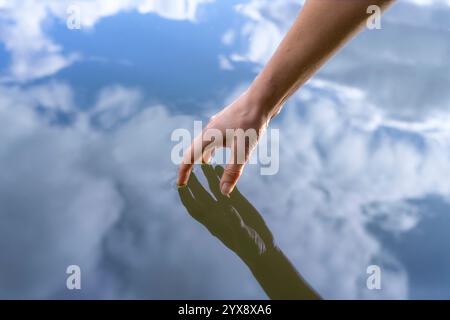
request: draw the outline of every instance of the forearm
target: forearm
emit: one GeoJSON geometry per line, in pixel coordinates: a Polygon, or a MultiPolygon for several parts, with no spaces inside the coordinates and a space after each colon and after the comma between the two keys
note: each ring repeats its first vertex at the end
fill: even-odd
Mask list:
{"type": "Polygon", "coordinates": [[[250,262],[246,261],[247,264],[255,277],[270,299],[289,299],[312,300],[322,299],[306,282],[297,271],[285,255],[278,248],[274,247],[269,249],[255,261],[250,262]]]}
{"type": "Polygon", "coordinates": [[[395,0],[307,0],[295,22],[263,70],[256,78],[246,93],[251,104],[269,118],[273,117],[280,109],[285,100],[303,84],[342,46],[359,30],[364,26],[368,17],[367,8],[371,5],[378,5],[381,9],[385,9],[395,0]]]}

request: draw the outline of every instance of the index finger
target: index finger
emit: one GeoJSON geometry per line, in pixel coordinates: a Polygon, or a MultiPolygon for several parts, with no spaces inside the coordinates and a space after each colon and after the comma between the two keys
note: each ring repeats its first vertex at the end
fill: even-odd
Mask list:
{"type": "Polygon", "coordinates": [[[187,184],[191,172],[194,164],[202,158],[203,150],[214,141],[210,140],[210,141],[203,139],[203,132],[196,137],[186,152],[180,165],[178,174],[177,185],[181,186],[187,184]]]}

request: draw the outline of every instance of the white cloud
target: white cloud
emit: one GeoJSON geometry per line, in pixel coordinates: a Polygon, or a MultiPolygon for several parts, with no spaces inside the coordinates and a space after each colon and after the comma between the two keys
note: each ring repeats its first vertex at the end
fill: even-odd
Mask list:
{"type": "MultiPolygon", "coordinates": [[[[419,1],[405,1],[399,0],[382,18],[382,30],[366,30],[344,48],[319,72],[318,77],[364,90],[369,101],[378,105],[385,114],[395,119],[418,121],[432,118],[439,118],[443,112],[448,113],[450,102],[450,75],[450,63],[448,58],[450,9],[447,1],[420,1],[422,5],[418,6],[419,1]]],[[[240,36],[244,43],[249,43],[246,47],[231,54],[231,60],[235,57],[253,62],[262,67],[270,57],[296,17],[304,1],[298,0],[287,1],[281,0],[249,1],[235,9],[247,19],[238,29],[231,29],[226,33],[233,32],[240,36]]]]}
{"type": "Polygon", "coordinates": [[[234,42],[235,38],[235,34],[233,30],[228,30],[222,37],[222,43],[225,45],[230,45],[234,42]]]}
{"type": "Polygon", "coordinates": [[[219,67],[223,70],[233,70],[234,68],[231,62],[229,61],[227,57],[223,55],[219,55],[219,67]]]}
{"type": "Polygon", "coordinates": [[[419,6],[424,6],[441,5],[446,5],[450,6],[450,1],[448,0],[407,0],[407,1],[419,6]]]}
{"type": "MultiPolygon", "coordinates": [[[[7,169],[0,172],[0,215],[1,219],[0,282],[4,284],[0,292],[1,297],[43,298],[60,295],[65,289],[65,265],[79,263],[89,279],[83,292],[99,298],[246,298],[263,297],[263,293],[241,262],[186,214],[173,187],[177,167],[170,162],[170,134],[175,127],[192,128],[193,117],[172,115],[164,106],[147,106],[140,90],[118,85],[102,89],[93,108],[83,112],[74,108],[72,88],[64,84],[51,83],[27,88],[0,85],[0,166],[7,169]],[[76,112],[76,123],[67,127],[50,126],[47,116],[34,112],[38,105],[49,111],[76,112]]],[[[434,74],[445,84],[445,45],[440,46],[441,33],[427,43],[437,50],[417,50],[404,62],[408,47],[390,43],[394,49],[374,54],[359,43],[337,59],[339,65],[331,66],[321,77],[309,82],[289,103],[273,125],[281,129],[281,161],[279,175],[261,178],[258,167],[248,166],[238,187],[260,211],[273,232],[278,243],[302,274],[327,298],[405,298],[409,296],[408,271],[367,228],[367,224],[376,224],[390,233],[401,234],[421,225],[422,212],[409,200],[423,198],[431,194],[450,200],[450,164],[448,157],[450,132],[445,92],[433,101],[433,112],[423,112],[417,108],[420,89],[404,97],[411,98],[392,111],[386,108],[397,101],[384,86],[379,100],[373,98],[371,89],[381,84],[370,76],[352,81],[352,68],[362,68],[365,55],[379,67],[385,65],[385,79],[397,79],[398,64],[421,65],[419,80],[411,85],[417,89],[434,74]],[[367,265],[382,263],[383,291],[369,293],[365,286],[367,265]],[[441,73],[430,73],[443,66],[441,73]]],[[[262,65],[289,24],[289,16],[301,2],[252,1],[245,14],[253,19],[234,34],[252,38],[248,51],[235,53],[229,60],[250,59],[262,65]],[[265,23],[269,24],[268,42],[262,35],[265,23]]],[[[36,36],[46,45],[12,43],[11,48],[40,57],[41,52],[52,52],[64,56],[38,29],[36,36]]],[[[110,15],[116,10],[135,10],[124,2],[98,7],[99,17],[110,15]]],[[[181,17],[180,13],[167,4],[165,15],[181,17]]],[[[424,39],[432,32],[426,28],[413,39],[424,39]]],[[[93,25],[99,18],[86,17],[86,25],[93,25]]],[[[0,1],[3,8],[14,4],[0,1]]],[[[395,13],[390,19],[396,20],[399,14],[395,13]]]]}
{"type": "MultiPolygon", "coordinates": [[[[116,86],[101,90],[95,107],[85,112],[80,112],[73,126],[50,126],[44,115],[35,112],[35,91],[42,101],[48,101],[53,92],[52,83],[48,89],[31,87],[27,89],[0,87],[0,166],[5,169],[0,172],[0,217],[5,223],[1,224],[0,283],[0,298],[26,298],[73,297],[65,288],[66,275],[65,270],[69,264],[79,264],[82,269],[82,284],[84,297],[115,298],[187,298],[236,296],[243,298],[262,296],[262,292],[243,265],[217,242],[211,241],[210,236],[186,212],[180,203],[174,183],[176,167],[170,162],[170,134],[175,127],[187,127],[192,118],[170,115],[163,106],[151,106],[115,131],[105,132],[89,125],[89,119],[97,115],[96,111],[115,109],[121,102],[129,101],[143,108],[138,90],[116,86]],[[127,270],[124,274],[120,268],[127,270]]],[[[122,113],[118,112],[115,120],[111,117],[111,123],[123,123],[122,113]]],[[[74,104],[69,93],[65,105],[74,104]]]]}
{"type": "Polygon", "coordinates": [[[14,96],[19,93],[22,97],[23,92],[12,91],[2,88],[2,92],[7,94],[0,103],[0,146],[0,161],[2,168],[0,187],[0,215],[8,222],[1,225],[1,276],[2,287],[0,294],[1,298],[10,297],[33,298],[51,295],[57,287],[64,285],[65,268],[76,260],[87,273],[96,266],[100,257],[99,252],[103,235],[116,221],[123,205],[111,178],[90,173],[79,165],[83,157],[83,149],[93,143],[93,136],[77,132],[48,127],[36,114],[32,105],[27,104],[34,99],[23,99],[24,103],[15,103],[23,98],[14,96]]]}
{"type": "Polygon", "coordinates": [[[143,98],[141,92],[135,89],[126,88],[121,86],[111,86],[113,87],[104,88],[100,93],[96,105],[89,112],[94,121],[103,129],[110,129],[121,122],[126,121],[139,111],[139,107],[141,106],[143,98]]]}
{"type": "MultiPolygon", "coordinates": [[[[4,43],[6,50],[11,54],[11,62],[6,73],[0,79],[4,82],[16,81],[23,82],[52,75],[74,63],[82,55],[75,53],[65,53],[62,47],[53,41],[45,29],[45,25],[51,17],[65,22],[68,18],[67,9],[75,3],[69,0],[56,1],[50,0],[41,1],[33,0],[25,0],[23,1],[8,1],[0,2],[0,41],[4,43]]],[[[124,11],[136,11],[143,14],[154,13],[169,19],[195,21],[198,8],[200,4],[209,2],[212,0],[190,0],[186,1],[176,0],[142,0],[138,1],[124,0],[115,1],[87,0],[75,2],[80,9],[81,28],[91,28],[103,18],[117,14],[124,11]]]]}
{"type": "MultiPolygon", "coordinates": [[[[7,291],[1,291],[2,296],[43,298],[64,292],[64,274],[55,277],[66,264],[80,263],[91,281],[86,290],[90,295],[103,298],[162,297],[238,297],[247,298],[263,296],[261,290],[243,265],[186,214],[173,187],[177,167],[170,162],[170,133],[177,127],[191,128],[193,117],[171,115],[163,106],[148,107],[123,124],[122,112],[113,112],[109,123],[117,123],[116,130],[105,132],[88,124],[97,111],[114,109],[125,101],[133,101],[140,111],[145,104],[138,90],[116,86],[101,90],[95,108],[78,115],[78,121],[69,127],[50,126],[44,117],[34,112],[35,96],[51,105],[47,96],[55,90],[50,87],[20,89],[1,86],[0,115],[0,164],[3,168],[0,178],[3,252],[0,267],[7,291]],[[29,281],[28,277],[38,272],[41,276],[29,281]]],[[[357,89],[312,81],[286,108],[274,125],[281,128],[281,163],[279,175],[261,178],[257,166],[249,165],[239,186],[265,218],[280,246],[301,272],[326,298],[404,298],[408,296],[408,274],[399,261],[388,253],[376,237],[367,230],[367,223],[376,223],[389,232],[402,233],[420,224],[420,211],[407,201],[433,194],[449,199],[450,182],[441,177],[450,175],[450,166],[447,155],[448,145],[442,146],[424,132],[412,132],[399,128],[385,132],[383,121],[367,126],[377,109],[363,117],[358,115],[366,112],[365,96],[357,89]],[[383,264],[383,292],[368,292],[365,287],[366,267],[375,262],[383,264]],[[341,112],[342,105],[350,101],[352,106],[341,112]],[[267,194],[273,195],[268,202],[267,194]]],[[[66,105],[72,105],[71,94],[66,94],[66,105]]]]}
{"type": "Polygon", "coordinates": [[[6,50],[10,52],[11,56],[11,62],[7,75],[3,76],[3,80],[12,80],[25,81],[31,79],[47,76],[69,65],[76,59],[76,55],[72,55],[64,56],[61,54],[62,48],[49,39],[43,30],[42,22],[48,17],[48,12],[45,7],[34,1],[6,2],[0,8],[0,40],[4,45],[6,50]]]}
{"type": "Polygon", "coordinates": [[[299,94],[291,100],[273,125],[280,128],[280,141],[281,159],[279,175],[271,177],[259,177],[255,168],[249,165],[240,184],[253,203],[259,204],[262,212],[270,216],[269,221],[279,239],[280,244],[307,278],[328,298],[407,298],[409,294],[408,287],[408,275],[404,265],[387,251],[367,228],[367,224],[375,224],[390,233],[402,233],[419,226],[422,213],[408,200],[424,198],[429,195],[437,195],[450,202],[450,182],[442,177],[450,175],[450,165],[448,161],[449,143],[436,140],[425,132],[404,130],[400,127],[388,128],[382,119],[375,122],[369,118],[379,116],[376,106],[367,107],[365,95],[358,94],[358,89],[338,85],[338,91],[333,83],[311,81],[299,94]],[[391,280],[383,281],[383,292],[370,292],[365,288],[366,268],[375,261],[381,261],[383,273],[391,280]],[[270,202],[265,198],[268,194],[272,195],[270,202]]]}

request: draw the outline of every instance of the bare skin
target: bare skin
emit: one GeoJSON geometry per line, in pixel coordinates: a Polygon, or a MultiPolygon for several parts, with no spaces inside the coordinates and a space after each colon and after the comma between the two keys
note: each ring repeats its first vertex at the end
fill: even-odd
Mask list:
{"type": "Polygon", "coordinates": [[[196,137],[184,156],[183,162],[180,166],[177,185],[186,185],[194,164],[200,161],[207,162],[215,148],[227,147],[232,149],[231,158],[220,181],[220,188],[223,195],[228,195],[232,192],[257,141],[250,141],[248,145],[244,145],[245,160],[241,162],[238,156],[236,138],[226,134],[225,129],[254,129],[259,137],[263,134],[272,118],[279,113],[285,101],[301,86],[329,59],[365,25],[368,17],[367,8],[371,5],[378,5],[383,11],[395,0],[307,0],[296,20],[269,61],[247,90],[237,99],[214,116],[200,135],[196,137]],[[223,139],[219,141],[210,138],[205,138],[212,129],[222,132],[223,139]]]}

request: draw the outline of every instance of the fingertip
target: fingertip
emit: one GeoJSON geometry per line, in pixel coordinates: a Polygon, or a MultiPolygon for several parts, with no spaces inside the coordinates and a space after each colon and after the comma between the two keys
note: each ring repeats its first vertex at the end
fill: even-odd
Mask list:
{"type": "Polygon", "coordinates": [[[227,197],[230,197],[230,193],[233,191],[234,187],[234,185],[228,182],[224,182],[223,184],[222,182],[220,189],[222,194],[227,197]]]}
{"type": "Polygon", "coordinates": [[[176,184],[177,184],[177,187],[182,187],[187,185],[187,182],[188,178],[184,177],[179,177],[176,184]]]}
{"type": "Polygon", "coordinates": [[[192,165],[185,164],[181,164],[179,170],[177,182],[178,187],[179,186],[186,185],[188,182],[190,174],[192,170],[192,165]]]}

